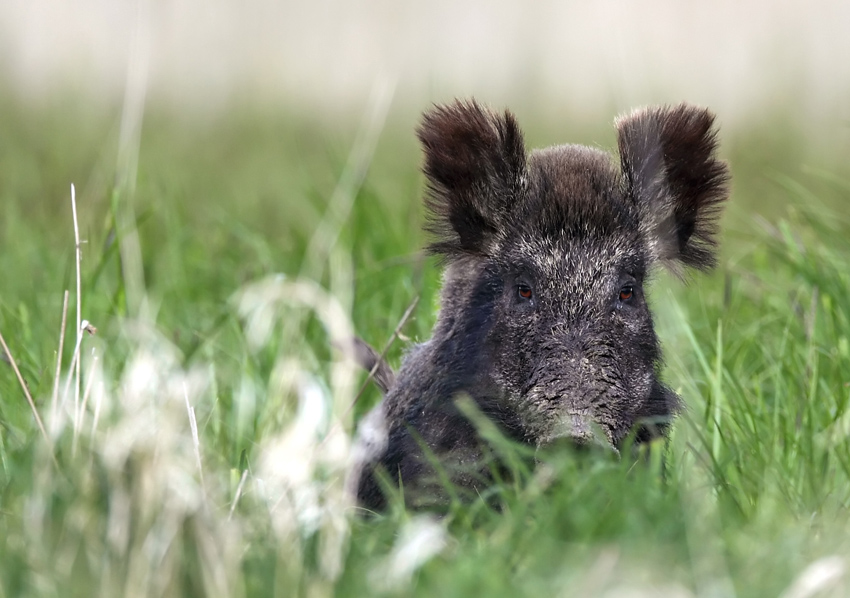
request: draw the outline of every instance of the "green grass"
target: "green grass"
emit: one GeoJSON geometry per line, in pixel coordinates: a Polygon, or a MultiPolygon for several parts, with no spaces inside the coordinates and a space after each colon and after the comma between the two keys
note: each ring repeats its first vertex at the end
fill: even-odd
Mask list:
{"type": "MultiPolygon", "coordinates": [[[[372,387],[349,409],[364,377],[331,349],[331,341],[353,331],[382,347],[414,296],[422,299],[403,335],[412,340],[427,338],[434,321],[440,271],[422,255],[419,155],[412,132],[415,120],[393,112],[353,196],[335,195],[357,139],[357,119],[325,121],[304,114],[243,111],[217,121],[190,120],[151,110],[141,138],[132,230],[113,229],[127,191],[114,188],[120,111],[64,102],[32,108],[5,98],[0,126],[0,328],[48,426],[57,462],[55,467],[11,367],[0,365],[0,596],[240,595],[611,596],[822,596],[849,593],[850,505],[850,220],[847,173],[803,167],[830,148],[801,149],[791,132],[766,145],[758,131],[724,131],[724,150],[733,167],[736,189],[725,220],[722,263],[715,273],[683,284],[664,274],[657,276],[651,298],[667,359],[664,377],[687,401],[663,456],[659,446],[641,463],[552,453],[533,469],[517,464],[516,477],[473,504],[453,504],[444,519],[427,519],[396,506],[382,517],[362,519],[344,499],[342,481],[352,423],[380,398],[372,387]],[[99,328],[96,336],[83,338],[82,394],[91,380],[90,402],[74,426],[73,392],[50,418],[63,291],[72,290],[63,356],[63,385],[74,347],[75,273],[69,183],[76,183],[83,244],[82,316],[99,328]],[[137,314],[127,295],[119,245],[133,230],[139,235],[147,300],[137,314]],[[837,588],[807,593],[794,584],[815,561],[837,588]],[[185,401],[190,400],[198,419],[202,483],[185,401]]],[[[612,145],[612,133],[603,124],[585,141],[612,145]]],[[[389,358],[397,366],[409,339],[395,342],[389,358]]]]}

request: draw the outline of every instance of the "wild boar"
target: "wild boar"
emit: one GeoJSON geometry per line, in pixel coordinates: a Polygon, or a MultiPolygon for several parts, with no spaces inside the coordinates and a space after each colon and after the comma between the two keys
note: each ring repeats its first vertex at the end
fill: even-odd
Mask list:
{"type": "Polygon", "coordinates": [[[681,399],[660,381],[661,351],[644,291],[650,275],[660,265],[681,273],[684,267],[708,271],[715,263],[717,220],[728,194],[728,168],[717,156],[713,113],[687,104],[640,109],[616,119],[619,161],[603,151],[578,145],[564,145],[527,152],[516,118],[509,112],[493,112],[472,100],[434,107],[425,114],[417,133],[423,147],[432,253],[441,256],[445,265],[439,315],[431,339],[411,349],[383,401],[361,421],[351,487],[362,507],[379,510],[386,503],[377,472],[403,487],[405,498],[415,505],[441,499],[435,461],[458,487],[474,490],[487,483],[487,472],[476,468],[484,453],[475,427],[459,410],[455,399],[464,395],[509,438],[540,448],[561,439],[578,446],[600,441],[616,450],[632,432],[637,443],[665,433],[681,399]]]}

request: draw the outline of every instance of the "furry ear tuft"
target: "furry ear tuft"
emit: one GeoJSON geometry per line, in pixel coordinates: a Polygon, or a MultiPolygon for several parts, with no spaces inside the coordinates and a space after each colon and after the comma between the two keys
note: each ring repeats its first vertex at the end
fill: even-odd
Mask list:
{"type": "Polygon", "coordinates": [[[436,239],[429,247],[430,252],[441,254],[450,259],[465,254],[486,255],[491,241],[503,227],[506,218],[521,193],[525,178],[526,154],[521,131],[513,115],[507,111],[501,114],[489,110],[470,100],[435,107],[425,114],[417,133],[425,153],[424,172],[428,180],[429,192],[425,202],[431,214],[427,229],[436,239]]]}
{"type": "Polygon", "coordinates": [[[684,104],[673,107],[666,106],[639,110],[617,120],[619,155],[628,191],[641,213],[641,227],[654,259],[665,262],[675,270],[676,262],[705,271],[715,265],[717,223],[723,204],[728,198],[729,167],[716,157],[717,140],[713,114],[707,110],[684,104]]]}

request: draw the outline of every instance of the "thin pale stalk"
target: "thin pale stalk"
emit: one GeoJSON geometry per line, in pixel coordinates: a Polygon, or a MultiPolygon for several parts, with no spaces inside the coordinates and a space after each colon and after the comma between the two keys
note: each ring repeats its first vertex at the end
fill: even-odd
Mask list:
{"type": "MultiPolygon", "coordinates": [[[[76,315],[77,345],[75,352],[79,351],[83,333],[81,315],[81,248],[78,223],[74,184],[72,182],[71,187],[71,199],[76,251],[75,255],[76,267],[76,315]]],[[[74,370],[75,384],[74,407],[75,418],[74,421],[74,433],[76,438],[78,426],[77,415],[79,408],[81,377],[80,361],[77,358],[74,370]]]]}
{"type": "MultiPolygon", "coordinates": [[[[78,336],[73,354],[71,363],[69,368],[69,372],[73,372],[79,359],[79,355],[81,346],[82,336],[78,336]]],[[[62,409],[70,391],[70,386],[73,379],[73,376],[69,374],[66,384],[63,391],[60,406],[62,409]]],[[[74,425],[76,428],[77,420],[76,405],[75,404],[74,421],[74,425]]]]}
{"type": "MultiPolygon", "coordinates": [[[[81,406],[79,419],[80,423],[80,429],[82,426],[82,421],[88,401],[95,377],[94,373],[97,363],[98,358],[95,354],[92,364],[86,387],[84,392],[81,406]]],[[[76,454],[77,443],[79,434],[77,426],[75,427],[73,437],[72,450],[72,454],[76,454]]]]}
{"type": "Polygon", "coordinates": [[[0,335],[0,345],[1,343],[8,359],[13,368],[21,387],[28,401],[33,413],[38,426],[43,436],[49,450],[52,462],[58,467],[58,463],[53,452],[53,447],[37,409],[33,399],[17,365],[16,361],[13,356],[1,332],[0,335]]]}
{"type": "Polygon", "coordinates": [[[61,366],[64,347],[64,343],[67,320],[67,313],[69,298],[69,290],[64,290],[64,297],[58,348],[56,370],[54,380],[54,385],[51,402],[51,422],[55,421],[59,389],[59,381],[61,374],[61,366]]]}
{"type": "Polygon", "coordinates": [[[372,368],[363,384],[346,412],[346,414],[354,407],[359,399],[374,376],[380,364],[384,361],[389,350],[396,339],[400,335],[401,331],[417,305],[420,297],[416,296],[407,308],[384,347],[380,355],[379,359],[372,368]]]}
{"type": "Polygon", "coordinates": [[[244,485],[247,478],[248,470],[244,469],[242,474],[238,485],[236,491],[229,513],[228,520],[232,520],[233,515],[238,502],[242,494],[244,485]]]}
{"type": "Polygon", "coordinates": [[[199,438],[198,431],[194,409],[189,402],[188,391],[184,382],[184,396],[188,413],[197,463],[202,489],[205,486],[200,451],[199,438]]]}

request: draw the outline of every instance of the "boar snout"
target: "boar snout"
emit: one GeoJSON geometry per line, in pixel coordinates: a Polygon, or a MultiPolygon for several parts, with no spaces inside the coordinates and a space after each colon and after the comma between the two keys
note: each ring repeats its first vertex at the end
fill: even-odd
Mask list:
{"type": "Polygon", "coordinates": [[[568,414],[559,417],[552,429],[551,433],[541,438],[538,443],[538,450],[558,450],[561,446],[580,453],[591,452],[609,453],[619,456],[619,452],[599,425],[589,416],[582,414],[568,414]]]}

